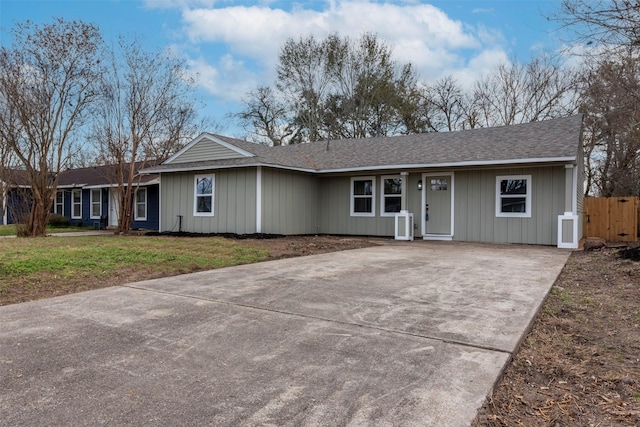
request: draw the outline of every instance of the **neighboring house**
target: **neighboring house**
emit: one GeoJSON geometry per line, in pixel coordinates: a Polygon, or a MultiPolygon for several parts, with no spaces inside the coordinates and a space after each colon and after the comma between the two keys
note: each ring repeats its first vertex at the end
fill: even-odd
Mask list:
{"type": "MultiPolygon", "coordinates": [[[[70,169],[60,173],[56,195],[52,205],[51,212],[60,214],[70,219],[71,223],[75,225],[92,226],[99,228],[115,227],[118,223],[118,189],[110,173],[112,169],[108,166],[97,166],[84,168],[70,169]]],[[[134,182],[138,187],[133,210],[134,217],[131,225],[131,229],[140,229],[157,230],[159,225],[159,177],[147,174],[137,177],[134,182]]],[[[15,189],[7,191],[7,195],[3,199],[9,207],[18,203],[18,193],[15,189]]],[[[14,222],[10,207],[3,223],[8,224],[14,222]]],[[[28,185],[23,181],[20,187],[28,189],[28,185]]]]}
{"type": "Polygon", "coordinates": [[[528,124],[443,133],[328,141],[277,147],[270,147],[221,136],[204,133],[160,165],[146,169],[142,173],[160,174],[160,231],[180,231],[204,233],[336,234],[341,235],[394,236],[398,239],[412,239],[415,235],[427,239],[551,245],[576,248],[582,235],[583,159],[581,138],[582,116],[574,116],[528,124]]]}
{"type": "Polygon", "coordinates": [[[16,207],[23,205],[23,193],[18,189],[23,189],[28,187],[27,183],[28,183],[26,172],[21,170],[9,169],[11,170],[3,170],[3,174],[0,178],[0,212],[1,216],[0,221],[0,225],[5,225],[15,223],[13,216],[14,216],[16,207]]]}

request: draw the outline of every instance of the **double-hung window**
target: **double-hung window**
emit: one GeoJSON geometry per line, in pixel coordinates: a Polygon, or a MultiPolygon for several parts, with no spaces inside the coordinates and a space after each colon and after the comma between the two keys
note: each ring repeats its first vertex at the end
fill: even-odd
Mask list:
{"type": "Polygon", "coordinates": [[[138,221],[143,221],[147,220],[147,188],[138,188],[136,193],[135,202],[135,212],[134,219],[138,221]]]}
{"type": "Polygon", "coordinates": [[[531,217],[531,212],[532,204],[531,200],[532,190],[531,175],[521,175],[517,176],[498,176],[496,179],[496,217],[531,217]]]}
{"type": "Polygon", "coordinates": [[[215,178],[213,174],[208,175],[196,175],[194,182],[194,216],[214,216],[214,198],[215,178]]]}
{"type": "Polygon", "coordinates": [[[351,201],[350,205],[351,216],[375,216],[374,206],[375,206],[375,177],[355,177],[351,179],[351,201]]]}
{"type": "Polygon", "coordinates": [[[401,211],[401,205],[402,195],[401,197],[403,183],[401,176],[382,176],[382,183],[381,211],[380,216],[392,216],[401,211]]]}
{"type": "Polygon", "coordinates": [[[64,215],[64,193],[62,190],[58,190],[56,193],[52,211],[53,213],[61,215],[64,215]]]}
{"type": "Polygon", "coordinates": [[[74,219],[80,219],[82,216],[82,189],[72,189],[72,213],[71,217],[74,219]]]}
{"type": "Polygon", "coordinates": [[[95,189],[90,189],[90,219],[100,219],[102,215],[102,190],[99,188],[95,189]]]}

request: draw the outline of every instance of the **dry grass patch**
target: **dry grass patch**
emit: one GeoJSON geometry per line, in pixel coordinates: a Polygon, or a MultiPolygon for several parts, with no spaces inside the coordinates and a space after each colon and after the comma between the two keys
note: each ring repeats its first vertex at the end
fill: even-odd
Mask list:
{"type": "Polygon", "coordinates": [[[256,248],[246,243],[217,237],[188,239],[172,237],[118,236],[84,236],[80,237],[56,237],[25,239],[0,239],[0,251],[3,255],[0,261],[0,305],[8,304],[141,280],[261,261],[270,258],[267,250],[256,248]]]}

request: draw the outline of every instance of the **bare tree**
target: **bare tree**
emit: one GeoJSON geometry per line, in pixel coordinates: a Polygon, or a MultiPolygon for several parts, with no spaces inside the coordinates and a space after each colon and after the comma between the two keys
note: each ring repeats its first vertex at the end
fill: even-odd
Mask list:
{"type": "Polygon", "coordinates": [[[133,202],[136,196],[140,177],[137,172],[147,161],[162,161],[182,147],[186,140],[194,134],[195,107],[192,100],[193,82],[186,77],[184,62],[165,53],[151,53],[143,51],[138,41],[129,42],[120,38],[118,53],[112,52],[110,67],[101,80],[102,98],[92,127],[92,137],[97,144],[104,163],[112,165],[113,181],[118,190],[118,222],[117,233],[128,233],[132,220],[133,202]]]}
{"type": "Polygon", "coordinates": [[[598,2],[587,0],[563,0],[556,16],[552,17],[564,28],[573,32],[573,41],[592,47],[586,50],[586,58],[583,63],[584,72],[581,78],[580,107],[585,116],[584,143],[587,191],[604,196],[617,196],[640,195],[640,114],[640,71],[638,67],[640,56],[640,3],[636,0],[607,0],[598,2]]]}
{"type": "Polygon", "coordinates": [[[585,72],[582,83],[581,98],[581,109],[585,116],[584,146],[586,159],[587,191],[603,196],[619,196],[640,195],[640,96],[640,63],[637,56],[630,54],[626,56],[607,60],[597,64],[585,72]]]}
{"type": "MultiPolygon", "coordinates": [[[[277,67],[278,80],[276,86],[295,111],[295,121],[301,130],[295,133],[311,142],[321,139],[320,130],[322,119],[321,109],[330,83],[331,75],[329,69],[331,65],[330,56],[327,52],[328,44],[311,36],[297,40],[288,39],[281,50],[277,67]],[[307,134],[303,137],[302,132],[307,134]]],[[[291,142],[301,142],[301,140],[291,140],[291,142]]]]}
{"type": "Polygon", "coordinates": [[[476,82],[472,105],[467,107],[468,115],[473,115],[481,126],[487,127],[532,122],[570,115],[576,111],[574,74],[569,70],[563,69],[544,55],[532,60],[528,65],[517,63],[499,65],[495,73],[484,77],[476,82]]]}
{"type": "Polygon", "coordinates": [[[97,98],[92,86],[99,75],[98,51],[102,41],[99,31],[95,26],[78,21],[68,22],[57,18],[53,23],[40,26],[29,21],[18,24],[12,31],[14,42],[13,47],[0,46],[0,138],[16,157],[27,176],[31,200],[29,212],[18,232],[23,236],[44,236],[52,202],[56,192],[58,174],[68,161],[76,133],[87,117],[87,107],[97,98]]]}
{"type": "Polygon", "coordinates": [[[608,0],[604,1],[582,0],[563,0],[560,7],[560,13],[551,18],[560,23],[562,27],[572,30],[575,34],[578,41],[590,45],[607,45],[611,47],[621,47],[638,49],[640,45],[640,3],[636,0],[608,0]]]}
{"type": "Polygon", "coordinates": [[[365,33],[354,43],[348,38],[341,39],[336,34],[327,40],[330,58],[332,82],[332,96],[325,105],[325,125],[328,137],[347,138],[361,138],[371,136],[383,136],[397,134],[402,123],[397,110],[407,94],[416,87],[416,75],[410,63],[400,66],[392,58],[392,47],[373,34],[365,33]]]}
{"type": "Polygon", "coordinates": [[[238,120],[249,136],[252,141],[268,145],[278,146],[286,145],[290,139],[297,139],[293,135],[295,131],[290,122],[286,105],[281,101],[277,99],[271,87],[261,86],[248,93],[244,102],[246,107],[241,111],[230,116],[238,120]]]}
{"type": "Polygon", "coordinates": [[[447,76],[435,82],[433,85],[427,85],[423,91],[423,102],[429,128],[433,131],[452,131],[462,129],[466,113],[467,98],[461,88],[452,76],[447,76]]]}
{"type": "Polygon", "coordinates": [[[355,138],[406,133],[408,128],[417,125],[415,110],[408,103],[417,99],[416,74],[411,64],[401,65],[392,60],[392,48],[373,34],[365,33],[356,41],[334,34],[323,40],[318,40],[312,36],[298,40],[289,39],[284,45],[279,57],[277,81],[274,88],[260,87],[246,95],[244,110],[232,116],[238,119],[253,140],[278,145],[316,141],[329,138],[355,138]]]}

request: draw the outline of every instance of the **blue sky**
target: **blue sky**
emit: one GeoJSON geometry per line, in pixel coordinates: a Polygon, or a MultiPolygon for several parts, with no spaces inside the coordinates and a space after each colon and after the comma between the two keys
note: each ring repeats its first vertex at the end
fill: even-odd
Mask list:
{"type": "Polygon", "coordinates": [[[114,42],[119,34],[140,37],[151,50],[170,48],[184,56],[192,71],[198,75],[199,97],[204,104],[201,114],[212,117],[231,136],[242,136],[225,117],[227,113],[240,111],[240,99],[258,84],[272,84],[280,45],[289,37],[297,38],[311,34],[321,38],[332,32],[356,38],[365,31],[375,32],[393,46],[396,59],[401,62],[413,62],[423,82],[432,82],[446,75],[452,75],[464,86],[471,86],[474,80],[500,63],[516,59],[524,63],[542,51],[557,51],[562,45],[554,24],[545,18],[558,10],[560,0],[378,0],[303,0],[297,1],[261,0],[0,0],[0,41],[4,46],[11,43],[8,31],[14,23],[29,19],[39,23],[50,22],[54,16],[70,20],[77,19],[98,24],[106,41],[114,42]]]}

